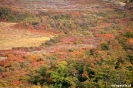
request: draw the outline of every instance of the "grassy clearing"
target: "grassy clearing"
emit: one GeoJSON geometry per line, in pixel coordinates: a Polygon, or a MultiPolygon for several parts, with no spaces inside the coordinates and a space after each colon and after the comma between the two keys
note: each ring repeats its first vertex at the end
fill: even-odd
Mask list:
{"type": "Polygon", "coordinates": [[[12,29],[11,26],[15,25],[15,23],[11,23],[1,22],[0,25],[0,50],[5,49],[10,49],[14,47],[29,47],[38,46],[40,45],[47,40],[48,40],[53,36],[41,34],[37,34],[29,32],[30,31],[22,30],[12,29]]]}

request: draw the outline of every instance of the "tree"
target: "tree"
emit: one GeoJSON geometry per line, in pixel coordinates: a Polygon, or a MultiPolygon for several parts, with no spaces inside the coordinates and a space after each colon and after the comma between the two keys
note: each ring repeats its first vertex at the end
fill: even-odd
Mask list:
{"type": "Polygon", "coordinates": [[[69,75],[67,71],[67,62],[63,61],[62,62],[58,62],[55,66],[56,68],[54,70],[50,71],[50,77],[52,78],[52,82],[53,82],[55,87],[60,88],[62,88],[65,84],[65,87],[68,87],[69,86],[66,80],[64,79],[68,76],[66,75],[69,75]]]}

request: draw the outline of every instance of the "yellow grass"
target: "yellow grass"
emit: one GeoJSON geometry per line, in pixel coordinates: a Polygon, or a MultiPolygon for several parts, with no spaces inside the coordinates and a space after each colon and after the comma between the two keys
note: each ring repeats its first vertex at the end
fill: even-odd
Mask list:
{"type": "Polygon", "coordinates": [[[10,49],[14,47],[31,47],[38,46],[45,42],[45,41],[50,39],[52,36],[49,35],[39,34],[32,33],[25,30],[12,29],[11,26],[15,25],[15,23],[0,22],[0,50],[6,49],[10,49]]]}

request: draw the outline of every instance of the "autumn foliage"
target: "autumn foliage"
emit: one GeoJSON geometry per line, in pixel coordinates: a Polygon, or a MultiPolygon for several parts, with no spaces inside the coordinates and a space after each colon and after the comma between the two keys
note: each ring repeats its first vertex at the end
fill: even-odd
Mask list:
{"type": "MultiPolygon", "coordinates": [[[[53,0],[47,0],[42,2],[40,1],[33,1],[36,6],[44,4],[46,5],[47,10],[38,8],[34,11],[30,10],[32,6],[27,9],[28,5],[30,5],[31,1],[27,2],[23,1],[26,9],[21,8],[22,12],[14,8],[0,7],[0,21],[11,22],[17,22],[17,24],[11,28],[15,28],[33,33],[44,36],[47,34],[54,36],[43,43],[39,46],[31,47],[13,47],[10,49],[0,50],[0,87],[9,87],[14,88],[18,87],[27,88],[85,88],[111,88],[111,84],[125,84],[133,86],[133,74],[132,76],[133,68],[133,28],[132,11],[118,5],[113,5],[112,3],[106,2],[99,0],[71,0],[65,1],[60,0],[60,4],[58,0],[54,2],[55,8],[48,6],[48,5],[53,0]]],[[[19,0],[15,1],[16,0],[9,0],[9,3],[5,0],[1,0],[0,2],[10,5],[21,4],[19,0]]],[[[34,38],[35,36],[31,36],[34,38]]]]}

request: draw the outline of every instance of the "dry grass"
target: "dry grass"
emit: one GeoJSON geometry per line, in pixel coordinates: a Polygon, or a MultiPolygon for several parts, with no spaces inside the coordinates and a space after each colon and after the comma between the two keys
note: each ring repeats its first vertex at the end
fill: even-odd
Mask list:
{"type": "Polygon", "coordinates": [[[11,28],[11,26],[15,25],[17,23],[10,23],[4,22],[0,22],[0,50],[6,49],[10,49],[14,47],[29,47],[38,46],[40,45],[47,40],[49,40],[52,36],[49,35],[39,34],[32,33],[26,30],[20,30],[11,28]]]}

